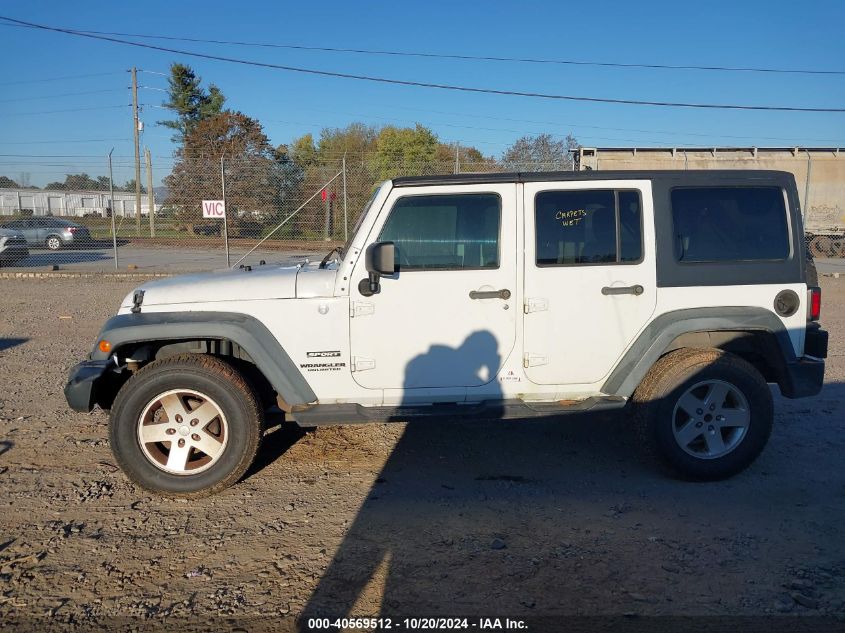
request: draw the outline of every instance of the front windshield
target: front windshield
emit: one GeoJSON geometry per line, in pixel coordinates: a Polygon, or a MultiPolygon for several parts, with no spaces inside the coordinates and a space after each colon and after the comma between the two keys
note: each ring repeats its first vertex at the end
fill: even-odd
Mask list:
{"type": "Polygon", "coordinates": [[[368,212],[373,202],[377,196],[380,190],[382,185],[378,185],[374,190],[371,196],[360,213],[352,230],[348,237],[347,241],[343,246],[338,257],[342,257],[347,252],[350,245],[368,212]]]}

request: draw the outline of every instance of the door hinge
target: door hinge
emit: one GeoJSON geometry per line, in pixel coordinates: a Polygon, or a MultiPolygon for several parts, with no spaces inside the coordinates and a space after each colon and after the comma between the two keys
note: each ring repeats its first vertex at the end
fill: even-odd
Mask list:
{"type": "Polygon", "coordinates": [[[550,362],[548,356],[544,356],[527,352],[523,356],[523,367],[526,368],[534,366],[539,366],[546,365],[550,362]]]}
{"type": "Polygon", "coordinates": [[[351,318],[374,314],[374,304],[368,302],[354,301],[350,303],[350,316],[351,318]]]}
{"type": "Polygon", "coordinates": [[[374,359],[359,357],[352,357],[351,362],[351,371],[354,372],[364,371],[374,369],[376,365],[374,359]]]}
{"type": "Polygon", "coordinates": [[[526,314],[534,312],[546,311],[548,308],[548,300],[544,298],[526,298],[524,304],[524,313],[526,314]]]}

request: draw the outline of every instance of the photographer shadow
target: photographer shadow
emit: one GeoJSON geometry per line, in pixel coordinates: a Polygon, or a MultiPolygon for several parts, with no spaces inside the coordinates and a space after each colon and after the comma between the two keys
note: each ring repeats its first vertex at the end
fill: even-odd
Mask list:
{"type": "MultiPolygon", "coordinates": [[[[568,477],[564,445],[571,440],[560,420],[539,420],[526,429],[524,420],[503,421],[502,405],[491,407],[484,420],[450,418],[410,420],[369,492],[329,566],[323,574],[299,620],[300,629],[307,630],[308,619],[356,616],[385,617],[478,614],[479,601],[495,609],[498,601],[489,592],[491,575],[514,578],[512,567],[525,574],[524,564],[537,554],[530,535],[532,524],[547,523],[548,506],[559,503],[558,490],[546,482],[568,477]],[[521,535],[506,532],[513,529],[513,515],[503,522],[503,513],[522,513],[526,531],[521,535]],[[507,561],[514,558],[521,559],[517,566],[507,561]]],[[[496,376],[502,357],[492,334],[482,331],[474,333],[458,348],[434,346],[408,363],[404,379],[406,404],[413,405],[414,391],[435,371],[459,372],[467,385],[479,384],[479,377],[490,376],[484,400],[502,403],[503,395],[496,376]]],[[[582,415],[584,429],[593,428],[597,416],[582,415]]],[[[500,591],[512,591],[513,587],[499,586],[500,591]]],[[[580,461],[574,468],[589,468],[580,461]]],[[[544,531],[561,529],[547,525],[544,531]]]]}

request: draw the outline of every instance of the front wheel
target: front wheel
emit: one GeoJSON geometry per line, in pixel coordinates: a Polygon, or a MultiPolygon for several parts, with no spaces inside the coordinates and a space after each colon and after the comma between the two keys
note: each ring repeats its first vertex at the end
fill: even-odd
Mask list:
{"type": "Polygon", "coordinates": [[[674,473],[684,478],[696,480],[717,480],[729,477],[747,468],[761,453],[770,435],[773,422],[773,403],[770,390],[763,376],[750,364],[737,356],[714,349],[699,349],[685,348],[667,354],[654,365],[633,396],[637,425],[641,438],[649,449],[674,473]]]}
{"type": "Polygon", "coordinates": [[[230,365],[214,357],[198,354],[182,354],[153,362],[138,371],[120,390],[111,409],[110,428],[111,447],[117,461],[130,479],[149,490],[171,496],[202,496],[222,490],[239,480],[251,464],[259,447],[262,427],[262,413],[255,394],[243,377],[230,365]]]}

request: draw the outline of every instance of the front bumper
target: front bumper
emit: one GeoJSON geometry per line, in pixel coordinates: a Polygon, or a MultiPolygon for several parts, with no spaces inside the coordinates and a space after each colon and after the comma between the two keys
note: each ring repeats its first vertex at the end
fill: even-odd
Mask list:
{"type": "Polygon", "coordinates": [[[67,384],[64,389],[64,393],[69,406],[74,410],[82,412],[88,412],[92,410],[97,401],[96,398],[97,394],[96,390],[97,384],[103,377],[115,367],[114,362],[110,360],[87,360],[76,365],[70,372],[67,384]]]}

